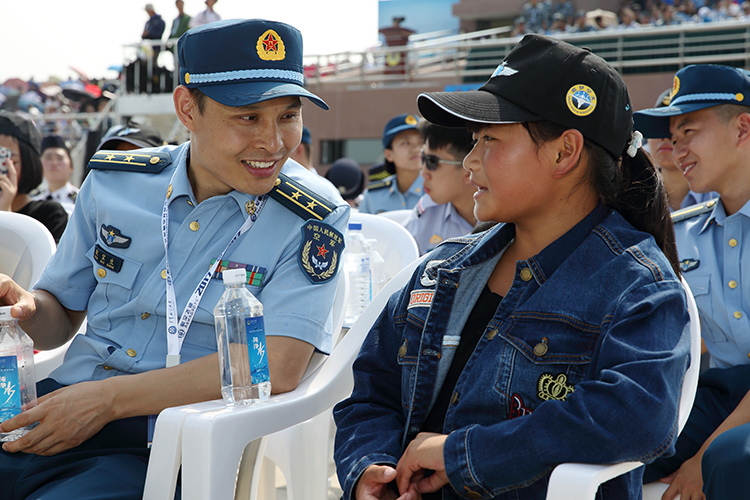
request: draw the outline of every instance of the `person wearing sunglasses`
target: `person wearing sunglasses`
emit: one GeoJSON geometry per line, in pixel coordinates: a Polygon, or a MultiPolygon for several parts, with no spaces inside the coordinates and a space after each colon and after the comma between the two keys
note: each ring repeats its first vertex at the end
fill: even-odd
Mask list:
{"type": "Polygon", "coordinates": [[[382,141],[384,149],[384,167],[386,171],[394,173],[380,181],[369,182],[359,207],[360,212],[375,214],[387,211],[410,209],[414,207],[423,193],[422,180],[420,176],[422,139],[417,129],[419,117],[413,114],[401,114],[391,119],[385,126],[382,141]]]}
{"type": "Polygon", "coordinates": [[[466,128],[447,128],[424,120],[417,126],[424,143],[421,157],[424,194],[404,223],[405,227],[415,238],[421,255],[427,253],[445,239],[468,234],[472,231],[475,224],[473,194],[476,190],[470,183],[468,171],[463,168],[463,159],[470,151],[472,147],[471,135],[466,128]]]}

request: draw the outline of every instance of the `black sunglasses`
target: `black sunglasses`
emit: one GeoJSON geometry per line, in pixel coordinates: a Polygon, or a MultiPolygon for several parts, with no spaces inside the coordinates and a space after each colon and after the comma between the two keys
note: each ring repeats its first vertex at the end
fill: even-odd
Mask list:
{"type": "Polygon", "coordinates": [[[423,153],[421,155],[421,160],[426,169],[430,171],[434,171],[438,169],[438,164],[441,163],[456,165],[462,165],[464,161],[454,160],[446,160],[442,159],[435,155],[430,155],[423,153]]]}

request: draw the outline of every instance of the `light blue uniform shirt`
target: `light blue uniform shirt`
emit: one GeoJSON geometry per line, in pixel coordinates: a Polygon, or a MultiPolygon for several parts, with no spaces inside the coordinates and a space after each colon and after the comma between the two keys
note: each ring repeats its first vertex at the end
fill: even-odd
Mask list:
{"type": "Polygon", "coordinates": [[[712,200],[719,197],[718,192],[699,193],[689,190],[681,204],[681,208],[686,208],[690,206],[712,200]]]}
{"type": "MultiPolygon", "coordinates": [[[[187,177],[186,158],[190,143],[151,150],[170,153],[173,163],[158,174],[92,170],[81,188],[74,212],[58,248],[35,287],[49,291],[69,310],[87,310],[88,325],[85,336],[78,335],[66,353],[64,364],[50,376],[65,385],[128,373],[139,373],[164,367],[167,354],[165,262],[161,223],[163,205],[170,179],[177,168],[169,205],[169,260],[179,315],[214,258],[218,258],[247,217],[246,203],[255,197],[237,191],[207,199],[197,204],[187,177]],[[102,226],[115,227],[123,237],[131,239],[126,249],[107,246],[102,234],[102,226]],[[119,272],[100,266],[94,258],[96,245],[123,261],[119,272]]],[[[266,334],[296,337],[326,353],[332,348],[331,312],[338,276],[323,284],[312,284],[300,268],[297,255],[302,241],[303,219],[270,197],[254,225],[227,250],[222,260],[254,266],[264,275],[259,285],[247,287],[263,303],[266,334]]],[[[226,287],[221,280],[213,277],[207,287],[182,346],[181,361],[185,362],[213,353],[217,349],[212,311],[226,287]]],[[[334,189],[292,160],[288,160],[281,171],[337,206],[324,220],[343,234],[348,223],[349,207],[334,189]]]]}
{"type": "Polygon", "coordinates": [[[435,203],[429,195],[425,194],[421,198],[410,215],[403,224],[416,240],[421,256],[433,249],[443,240],[469,234],[473,230],[473,226],[458,213],[452,203],[440,204],[435,203]]]}
{"type": "Polygon", "coordinates": [[[750,202],[745,204],[739,212],[727,217],[720,199],[710,203],[712,210],[683,220],[675,224],[676,241],[683,274],[689,285],[695,298],[701,317],[702,335],[711,357],[711,366],[723,368],[750,363],[750,278],[747,268],[750,257],[750,202]],[[743,260],[746,274],[742,276],[743,260]]]}
{"type": "Polygon", "coordinates": [[[376,214],[381,212],[413,208],[423,194],[423,179],[420,174],[405,193],[399,192],[395,174],[380,181],[373,182],[369,185],[359,206],[359,210],[364,213],[376,214]]]}

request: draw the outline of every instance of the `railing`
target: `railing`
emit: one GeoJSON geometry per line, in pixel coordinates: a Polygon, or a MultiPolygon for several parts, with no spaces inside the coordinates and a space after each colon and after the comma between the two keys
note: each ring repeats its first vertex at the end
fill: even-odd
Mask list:
{"type": "MultiPolygon", "coordinates": [[[[312,85],[324,85],[328,83],[345,83],[365,85],[450,80],[456,83],[483,81],[517,42],[519,38],[507,37],[507,29],[502,28],[417,42],[403,47],[386,47],[366,51],[306,57],[307,84],[312,85]],[[405,55],[403,71],[397,74],[387,72],[387,55],[397,52],[405,55]]],[[[702,63],[718,63],[741,67],[750,66],[750,21],[726,21],[711,23],[605,31],[575,34],[559,34],[554,37],[577,46],[585,46],[606,60],[622,73],[673,72],[686,65],[702,63]]]]}

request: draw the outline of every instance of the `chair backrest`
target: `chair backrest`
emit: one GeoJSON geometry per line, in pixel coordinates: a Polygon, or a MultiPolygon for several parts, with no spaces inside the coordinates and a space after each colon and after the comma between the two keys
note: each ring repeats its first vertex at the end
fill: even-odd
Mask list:
{"type": "Polygon", "coordinates": [[[690,364],[683,381],[679,408],[678,425],[678,431],[681,431],[686,423],[692,409],[697,389],[697,385],[700,371],[701,359],[701,342],[700,319],[697,306],[691,290],[686,280],[682,276],[681,281],[686,294],[690,324],[690,339],[691,343],[690,352],[690,364]]]}
{"type": "Polygon", "coordinates": [[[394,210],[390,211],[382,212],[376,215],[393,220],[402,225],[403,225],[406,220],[410,214],[414,209],[404,209],[402,210],[394,210]]]}
{"type": "Polygon", "coordinates": [[[28,216],[13,212],[0,211],[0,272],[9,276],[17,283],[26,289],[33,285],[40,276],[47,262],[57,248],[53,237],[47,228],[40,222],[28,216]]]}
{"type": "Polygon", "coordinates": [[[388,279],[392,278],[405,266],[419,257],[419,252],[416,242],[413,237],[405,228],[395,221],[379,215],[375,215],[358,212],[350,214],[350,222],[361,223],[364,236],[368,239],[376,239],[376,249],[385,261],[385,272],[388,279]]]}

